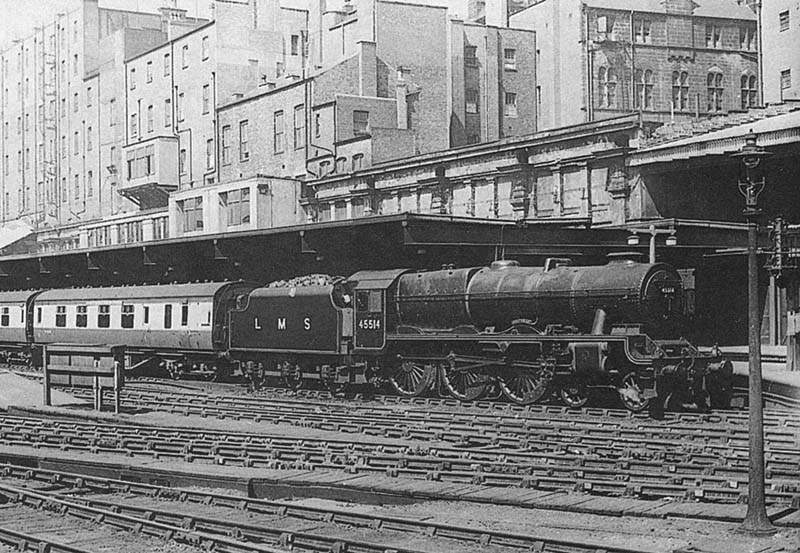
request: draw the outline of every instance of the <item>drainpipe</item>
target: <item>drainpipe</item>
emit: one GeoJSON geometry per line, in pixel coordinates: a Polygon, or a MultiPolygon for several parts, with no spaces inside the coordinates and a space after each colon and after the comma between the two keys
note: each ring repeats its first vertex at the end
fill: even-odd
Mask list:
{"type": "Polygon", "coordinates": [[[585,34],[584,41],[587,63],[587,96],[586,103],[587,121],[592,122],[594,119],[594,110],[593,101],[594,97],[593,74],[593,51],[590,45],[590,23],[585,4],[582,7],[585,24],[584,30],[585,34]]]}
{"type": "Polygon", "coordinates": [[[758,73],[758,79],[759,83],[758,88],[758,98],[759,106],[764,106],[764,71],[763,52],[762,35],[763,31],[762,24],[762,4],[761,0],[758,0],[754,3],[757,10],[757,23],[758,73]]]}
{"type": "MultiPolygon", "coordinates": [[[[633,108],[636,104],[636,98],[637,94],[636,89],[636,82],[635,73],[636,69],[635,58],[635,48],[634,11],[630,10],[630,28],[631,58],[631,73],[630,77],[632,105],[629,107],[633,108]]],[[[639,110],[641,114],[643,107],[642,99],[639,99],[639,110]]]]}
{"type": "Polygon", "coordinates": [[[213,127],[214,142],[215,158],[214,162],[216,171],[216,184],[219,184],[221,180],[220,145],[219,134],[219,125],[217,107],[217,83],[216,72],[212,70],[212,107],[213,119],[212,123],[213,127]]]}

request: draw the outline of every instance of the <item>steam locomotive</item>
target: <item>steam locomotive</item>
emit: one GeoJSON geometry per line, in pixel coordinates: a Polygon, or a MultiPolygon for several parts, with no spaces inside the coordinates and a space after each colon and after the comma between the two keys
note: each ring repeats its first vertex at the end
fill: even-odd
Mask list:
{"type": "Polygon", "coordinates": [[[640,411],[652,404],[673,408],[689,402],[702,407],[729,407],[732,366],[716,352],[703,353],[679,335],[684,323],[684,290],[680,276],[670,265],[639,263],[625,258],[600,266],[574,266],[564,259],[550,259],[541,267],[523,267],[512,261],[499,261],[485,267],[417,271],[402,269],[357,272],[348,278],[295,280],[262,287],[244,282],[102,288],[0,293],[0,347],[8,360],[21,359],[34,343],[116,343],[126,345],[131,367],[159,364],[176,376],[188,371],[216,375],[238,370],[253,379],[276,379],[295,390],[313,381],[334,391],[356,384],[387,384],[402,396],[418,396],[434,390],[466,402],[495,391],[517,404],[531,404],[555,392],[568,406],[583,406],[596,389],[614,390],[628,410],[640,411]]]}

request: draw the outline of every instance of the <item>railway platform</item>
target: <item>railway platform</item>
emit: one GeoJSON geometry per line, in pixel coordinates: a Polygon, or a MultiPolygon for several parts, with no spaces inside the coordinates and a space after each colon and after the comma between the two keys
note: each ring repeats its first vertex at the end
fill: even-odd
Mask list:
{"type": "MultiPolygon", "coordinates": [[[[800,372],[786,370],[786,359],[785,348],[765,346],[762,350],[762,377],[765,406],[774,406],[794,408],[800,408],[800,372]]],[[[734,387],[737,397],[743,397],[747,395],[748,384],[747,379],[749,367],[747,346],[722,348],[723,353],[732,360],[734,371],[734,387]]]]}

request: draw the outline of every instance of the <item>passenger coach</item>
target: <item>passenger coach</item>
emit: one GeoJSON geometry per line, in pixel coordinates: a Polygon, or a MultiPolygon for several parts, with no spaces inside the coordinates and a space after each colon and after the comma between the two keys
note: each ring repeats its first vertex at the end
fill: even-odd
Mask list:
{"type": "Polygon", "coordinates": [[[174,376],[192,369],[211,373],[225,370],[228,365],[225,356],[227,341],[227,313],[256,286],[241,282],[202,283],[124,287],[60,289],[43,292],[36,297],[32,323],[33,341],[38,344],[56,343],[111,344],[124,344],[131,356],[130,365],[134,367],[149,363],[159,363],[174,376]]]}

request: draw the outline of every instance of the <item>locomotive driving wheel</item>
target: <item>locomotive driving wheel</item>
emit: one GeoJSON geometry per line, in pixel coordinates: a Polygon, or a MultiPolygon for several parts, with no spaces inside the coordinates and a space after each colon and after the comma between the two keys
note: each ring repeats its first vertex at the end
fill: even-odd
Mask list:
{"type": "Polygon", "coordinates": [[[435,368],[429,364],[424,364],[416,360],[401,358],[399,356],[393,367],[390,369],[388,381],[396,392],[401,395],[407,397],[417,397],[429,390],[434,380],[435,368]]]}
{"type": "Polygon", "coordinates": [[[587,388],[583,383],[575,380],[567,382],[560,388],[560,396],[563,402],[570,408],[579,408],[584,406],[588,401],[589,397],[587,388]]]}
{"type": "Polygon", "coordinates": [[[528,367],[512,366],[504,372],[498,380],[501,391],[506,398],[515,403],[522,405],[530,405],[540,400],[546,393],[552,380],[553,368],[548,364],[543,364],[537,367],[528,367]]]}
{"type": "Polygon", "coordinates": [[[478,399],[484,395],[488,389],[491,383],[490,377],[479,369],[475,370],[464,369],[458,370],[455,366],[455,362],[452,360],[442,365],[442,381],[450,396],[461,401],[473,401],[478,399]]]}
{"type": "Polygon", "coordinates": [[[649,398],[645,397],[637,379],[637,374],[634,372],[630,372],[620,381],[620,385],[617,390],[621,401],[626,408],[633,412],[639,412],[647,408],[650,402],[649,398]]]}

